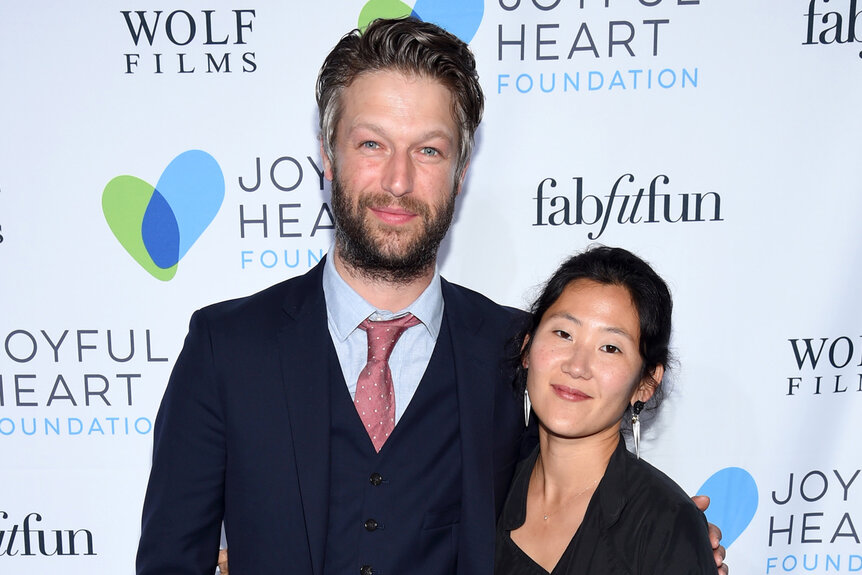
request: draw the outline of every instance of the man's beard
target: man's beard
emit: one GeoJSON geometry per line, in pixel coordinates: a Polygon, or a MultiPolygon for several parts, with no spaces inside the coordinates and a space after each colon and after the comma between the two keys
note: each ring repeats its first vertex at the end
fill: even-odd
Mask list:
{"type": "Polygon", "coordinates": [[[332,181],[332,194],[331,205],[335,222],[336,236],[336,247],[341,258],[349,267],[372,280],[405,284],[425,274],[434,266],[438,249],[449,228],[453,218],[456,194],[455,189],[435,209],[409,196],[395,197],[385,193],[366,195],[359,198],[355,207],[350,203],[350,193],[345,190],[336,171],[332,181]],[[407,230],[399,230],[379,223],[374,229],[369,223],[369,207],[383,207],[387,206],[400,208],[417,215],[421,220],[423,226],[410,237],[407,230]]]}

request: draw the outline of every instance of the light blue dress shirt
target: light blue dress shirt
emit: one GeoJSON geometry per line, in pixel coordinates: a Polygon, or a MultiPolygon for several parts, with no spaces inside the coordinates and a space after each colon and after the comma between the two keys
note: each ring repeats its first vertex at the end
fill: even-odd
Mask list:
{"type": "MultiPolygon", "coordinates": [[[[359,374],[367,362],[367,333],[358,327],[367,317],[373,321],[390,319],[410,312],[422,322],[406,330],[396,343],[389,360],[395,395],[395,418],[396,426],[412,399],[428,365],[435,346],[442,322],[444,308],[440,275],[436,268],[430,284],[416,300],[402,311],[378,310],[352,289],[337,272],[331,254],[325,261],[322,280],[327,312],[328,327],[349,393],[354,398],[359,374]]],[[[334,254],[334,246],[328,253],[334,254]]]]}

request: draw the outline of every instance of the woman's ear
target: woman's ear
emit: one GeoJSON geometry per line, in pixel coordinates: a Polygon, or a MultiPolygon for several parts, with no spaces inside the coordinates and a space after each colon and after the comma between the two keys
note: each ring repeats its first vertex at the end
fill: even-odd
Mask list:
{"type": "Polygon", "coordinates": [[[529,362],[528,357],[529,353],[525,354],[525,350],[527,350],[528,344],[530,340],[530,334],[526,334],[523,342],[521,348],[521,363],[523,368],[528,369],[529,367],[529,362]]]}
{"type": "Polygon", "coordinates": [[[639,401],[646,403],[653,395],[662,381],[664,373],[664,365],[657,365],[653,371],[644,377],[638,385],[632,397],[632,402],[639,401]]]}

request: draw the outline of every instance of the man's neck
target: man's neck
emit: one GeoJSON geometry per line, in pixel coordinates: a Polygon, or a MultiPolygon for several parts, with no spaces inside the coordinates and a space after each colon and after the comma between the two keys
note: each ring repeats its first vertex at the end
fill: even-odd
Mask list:
{"type": "Polygon", "coordinates": [[[392,282],[363,272],[349,265],[340,257],[336,246],[331,255],[336,271],[345,282],[364,299],[378,309],[396,312],[409,306],[423,293],[434,277],[434,266],[432,266],[424,273],[411,280],[392,282]]]}

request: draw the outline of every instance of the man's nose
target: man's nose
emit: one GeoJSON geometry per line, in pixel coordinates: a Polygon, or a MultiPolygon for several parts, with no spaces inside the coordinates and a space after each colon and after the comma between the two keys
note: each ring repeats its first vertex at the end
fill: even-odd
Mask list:
{"type": "Polygon", "coordinates": [[[384,168],[383,178],[381,183],[384,190],[394,196],[399,197],[409,193],[412,191],[415,172],[415,168],[407,151],[397,151],[389,157],[384,168]]]}

